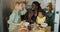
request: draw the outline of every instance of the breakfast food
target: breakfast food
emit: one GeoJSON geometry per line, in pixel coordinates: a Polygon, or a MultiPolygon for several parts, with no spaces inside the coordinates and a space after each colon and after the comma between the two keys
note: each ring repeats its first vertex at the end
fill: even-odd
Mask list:
{"type": "Polygon", "coordinates": [[[18,32],[27,32],[27,30],[23,29],[18,32]]]}
{"type": "Polygon", "coordinates": [[[40,32],[45,32],[45,30],[40,30],[40,32]]]}
{"type": "Polygon", "coordinates": [[[39,26],[34,29],[35,30],[40,30],[40,27],[39,26]]]}
{"type": "Polygon", "coordinates": [[[20,25],[20,28],[25,28],[27,26],[24,25],[20,25]]]}

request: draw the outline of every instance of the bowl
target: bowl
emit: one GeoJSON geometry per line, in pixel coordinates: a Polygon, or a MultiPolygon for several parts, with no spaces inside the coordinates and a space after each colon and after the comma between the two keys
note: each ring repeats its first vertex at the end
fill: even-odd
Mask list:
{"type": "Polygon", "coordinates": [[[42,23],[41,26],[43,27],[47,27],[49,25],[46,23],[42,23]]]}
{"type": "Polygon", "coordinates": [[[25,22],[24,25],[27,26],[30,24],[27,22],[25,22]]]}

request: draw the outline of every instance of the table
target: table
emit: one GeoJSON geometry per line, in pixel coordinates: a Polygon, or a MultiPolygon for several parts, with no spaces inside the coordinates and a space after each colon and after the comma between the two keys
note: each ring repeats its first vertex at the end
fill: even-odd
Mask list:
{"type": "MultiPolygon", "coordinates": [[[[51,26],[47,26],[46,28],[46,32],[51,32],[51,26]]],[[[12,31],[14,32],[18,32],[18,29],[20,28],[16,28],[16,29],[12,31]]],[[[32,30],[28,32],[34,32],[32,30]]]]}

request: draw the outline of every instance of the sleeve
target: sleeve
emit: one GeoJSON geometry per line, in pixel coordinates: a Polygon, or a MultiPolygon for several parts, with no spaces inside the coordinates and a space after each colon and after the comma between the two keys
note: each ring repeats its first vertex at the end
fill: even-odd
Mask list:
{"type": "Polygon", "coordinates": [[[25,8],[22,12],[21,10],[21,15],[23,15],[27,13],[27,10],[25,8]]]}
{"type": "Polygon", "coordinates": [[[9,18],[8,23],[9,24],[13,23],[13,22],[15,18],[15,12],[12,12],[12,13],[9,18]]]}
{"type": "Polygon", "coordinates": [[[36,23],[38,18],[38,16],[36,19],[36,23]]]}

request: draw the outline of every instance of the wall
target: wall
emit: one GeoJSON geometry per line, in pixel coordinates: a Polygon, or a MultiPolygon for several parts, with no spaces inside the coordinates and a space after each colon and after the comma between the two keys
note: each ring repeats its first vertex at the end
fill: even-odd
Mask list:
{"type": "Polygon", "coordinates": [[[10,0],[10,8],[13,9],[14,9],[14,7],[16,3],[17,2],[26,1],[24,0],[10,0]]]}
{"type": "MultiPolygon", "coordinates": [[[[42,8],[46,8],[46,7],[48,4],[48,2],[52,2],[53,4],[54,9],[55,7],[55,1],[57,0],[26,0],[28,1],[27,5],[30,5],[27,7],[31,7],[32,2],[34,1],[38,1],[41,5],[42,8]]],[[[12,10],[14,6],[17,1],[26,1],[24,0],[10,0],[11,8],[12,10]]]]}
{"type": "Polygon", "coordinates": [[[0,0],[0,32],[1,32],[5,31],[3,29],[3,20],[2,17],[3,19],[2,14],[2,0],[0,0]]]}
{"type": "Polygon", "coordinates": [[[4,32],[8,32],[8,25],[6,20],[7,16],[8,18],[10,14],[10,0],[2,0],[2,7],[3,13],[2,11],[3,18],[3,22],[4,32]]]}

